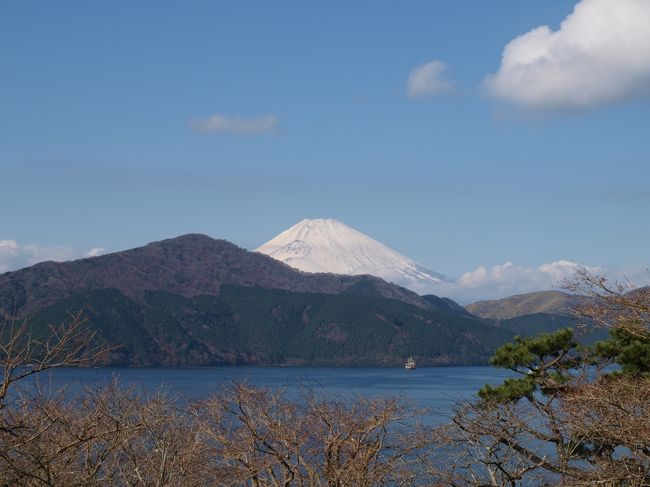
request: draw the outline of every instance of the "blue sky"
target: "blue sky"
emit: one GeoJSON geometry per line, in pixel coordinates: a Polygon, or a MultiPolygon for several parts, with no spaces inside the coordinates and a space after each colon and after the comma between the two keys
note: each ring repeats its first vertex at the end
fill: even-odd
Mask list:
{"type": "MultiPolygon", "coordinates": [[[[5,2],[0,7],[0,115],[0,240],[80,255],[94,247],[114,251],[189,232],[205,233],[252,249],[303,218],[333,217],[383,242],[428,267],[455,277],[481,266],[489,267],[511,262],[530,268],[564,259],[609,269],[648,266],[650,191],[650,110],[645,52],[632,59],[629,77],[588,91],[580,105],[571,86],[530,98],[527,85],[513,85],[511,73],[499,71],[505,46],[542,24],[556,32],[575,7],[571,2],[517,0],[493,2],[450,0],[399,2],[73,2],[5,2]],[[406,83],[415,68],[435,60],[445,66],[440,78],[450,90],[409,97],[406,83]],[[492,86],[484,79],[496,73],[503,74],[492,86]],[[221,124],[208,125],[214,115],[224,117],[221,124]]],[[[612,0],[582,0],[593,10],[612,0]]],[[[596,71],[588,80],[607,77],[596,71]]],[[[20,263],[16,255],[5,267],[20,263]]]]}

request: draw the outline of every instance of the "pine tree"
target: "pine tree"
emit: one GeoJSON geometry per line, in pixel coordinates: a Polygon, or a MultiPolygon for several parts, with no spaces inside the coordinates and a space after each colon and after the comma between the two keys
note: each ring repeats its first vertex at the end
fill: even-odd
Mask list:
{"type": "Polygon", "coordinates": [[[566,329],[530,338],[518,338],[498,349],[490,362],[495,366],[512,370],[514,375],[497,386],[487,385],[479,391],[477,401],[460,409],[455,416],[447,439],[466,455],[465,461],[454,462],[448,482],[452,485],[576,485],[639,486],[650,485],[650,289],[632,290],[626,283],[610,286],[606,280],[581,269],[575,280],[566,285],[574,291],[581,291],[590,297],[578,311],[589,326],[604,326],[610,328],[609,338],[589,346],[579,345],[574,338],[574,330],[566,329]]]}

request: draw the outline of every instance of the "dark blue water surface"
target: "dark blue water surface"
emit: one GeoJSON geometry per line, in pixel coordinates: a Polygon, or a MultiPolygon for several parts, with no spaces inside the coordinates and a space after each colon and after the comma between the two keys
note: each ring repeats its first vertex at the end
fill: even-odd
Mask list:
{"type": "Polygon", "coordinates": [[[350,398],[358,395],[371,396],[387,395],[404,397],[420,407],[427,408],[437,413],[448,413],[459,400],[471,399],[484,384],[498,384],[512,374],[507,371],[487,366],[437,367],[408,370],[401,368],[346,368],[229,366],[225,367],[182,368],[69,368],[55,369],[39,375],[37,380],[41,386],[58,388],[64,386],[71,391],[79,390],[85,386],[100,386],[109,383],[116,376],[125,387],[133,386],[147,392],[154,392],[161,388],[188,400],[201,399],[220,390],[234,380],[245,380],[255,386],[274,389],[284,388],[289,396],[297,396],[304,387],[309,387],[320,396],[334,398],[350,398]]]}

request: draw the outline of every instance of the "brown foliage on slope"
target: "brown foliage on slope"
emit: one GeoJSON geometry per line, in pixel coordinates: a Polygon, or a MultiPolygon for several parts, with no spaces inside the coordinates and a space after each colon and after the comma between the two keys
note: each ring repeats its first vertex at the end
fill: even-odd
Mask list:
{"type": "Polygon", "coordinates": [[[35,312],[63,298],[94,289],[116,288],[129,297],[139,298],[147,290],[162,290],[185,296],[218,295],[222,285],[253,286],[299,292],[311,292],[334,294],[358,291],[375,296],[396,299],[425,308],[427,304],[417,294],[372,276],[346,276],[330,274],[309,274],[294,269],[265,255],[247,251],[225,240],[216,240],[204,235],[190,234],[175,238],[151,243],[145,246],[101,256],[60,263],[45,262],[20,270],[0,275],[0,316],[9,317],[16,313],[21,316],[35,312]]]}

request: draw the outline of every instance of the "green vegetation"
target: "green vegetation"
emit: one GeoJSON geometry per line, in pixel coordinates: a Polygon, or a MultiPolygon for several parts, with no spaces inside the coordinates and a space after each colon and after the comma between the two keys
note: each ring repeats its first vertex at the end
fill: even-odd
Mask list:
{"type": "Polygon", "coordinates": [[[159,394],[151,396],[113,384],[67,394],[38,389],[25,395],[19,391],[26,377],[54,367],[86,365],[108,351],[103,344],[109,337],[127,343],[120,352],[124,360],[170,356],[177,360],[194,360],[198,357],[282,362],[324,358],[348,360],[353,352],[365,360],[384,360],[418,344],[433,357],[444,347],[452,347],[460,358],[472,332],[492,331],[474,318],[450,322],[458,316],[432,313],[400,302],[360,296],[305,294],[246,287],[225,287],[220,295],[189,298],[161,291],[144,293],[141,305],[114,290],[94,291],[53,307],[33,324],[10,322],[0,327],[0,485],[50,486],[123,485],[268,487],[300,485],[329,486],[422,485],[515,487],[533,485],[637,487],[650,485],[650,289],[635,293],[617,292],[594,280],[605,292],[584,311],[591,321],[609,329],[609,338],[589,345],[578,345],[570,328],[531,337],[518,337],[495,350],[492,363],[518,374],[497,387],[483,387],[475,401],[459,404],[450,424],[427,427],[419,411],[402,398],[363,398],[332,400],[307,390],[298,399],[239,383],[195,403],[159,394]],[[95,324],[93,329],[78,317],[54,327],[45,327],[47,320],[82,302],[95,324]],[[389,350],[380,357],[375,350],[389,350]]]}
{"type": "Polygon", "coordinates": [[[650,289],[631,291],[624,284],[608,285],[605,279],[582,270],[572,285],[594,298],[579,309],[588,321],[610,331],[607,339],[588,344],[577,344],[572,329],[568,328],[531,337],[517,337],[497,350],[490,362],[495,366],[512,370],[517,375],[498,386],[485,386],[478,394],[479,400],[459,408],[447,439],[466,455],[457,464],[460,468],[451,485],[504,485],[641,486],[650,485],[650,289]]]}
{"type": "Polygon", "coordinates": [[[467,310],[474,314],[483,318],[499,319],[499,320],[540,313],[555,315],[571,315],[576,306],[585,301],[584,296],[580,296],[558,291],[543,291],[511,296],[503,299],[477,302],[466,306],[467,310]]]}
{"type": "Polygon", "coordinates": [[[189,298],[164,291],[146,291],[139,302],[114,289],[95,290],[62,300],[38,313],[31,320],[35,330],[46,331],[46,324],[61,322],[72,312],[83,310],[90,326],[97,331],[97,340],[121,346],[111,356],[111,363],[129,365],[207,365],[240,363],[265,364],[390,365],[400,365],[410,355],[417,356],[420,364],[474,364],[485,363],[495,348],[513,337],[510,331],[490,326],[474,317],[427,310],[395,300],[355,294],[339,294],[299,293],[255,287],[223,286],[218,296],[206,295],[189,298]]]}
{"type": "Polygon", "coordinates": [[[499,348],[491,360],[491,364],[497,367],[511,369],[524,377],[507,379],[502,385],[496,387],[487,385],[479,392],[479,398],[488,403],[514,401],[524,398],[532,399],[534,392],[539,391],[545,394],[550,394],[563,387],[571,380],[571,372],[582,363],[582,351],[573,338],[573,330],[569,328],[549,334],[541,334],[531,338],[522,338],[517,336],[514,341],[499,348]]]}

